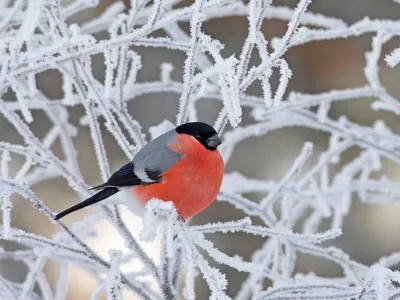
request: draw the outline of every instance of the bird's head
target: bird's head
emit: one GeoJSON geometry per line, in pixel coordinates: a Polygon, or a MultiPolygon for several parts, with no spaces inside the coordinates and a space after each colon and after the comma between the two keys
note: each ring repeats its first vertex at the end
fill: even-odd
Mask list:
{"type": "Polygon", "coordinates": [[[213,127],[205,123],[199,122],[192,122],[186,123],[181,125],[176,128],[176,132],[179,134],[184,134],[192,136],[207,149],[212,151],[217,149],[217,147],[221,144],[221,140],[213,127]]]}

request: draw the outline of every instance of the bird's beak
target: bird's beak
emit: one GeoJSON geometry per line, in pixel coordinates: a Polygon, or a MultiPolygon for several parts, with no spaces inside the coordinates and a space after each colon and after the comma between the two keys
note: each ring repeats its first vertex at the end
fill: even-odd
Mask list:
{"type": "Polygon", "coordinates": [[[216,149],[222,142],[218,135],[214,135],[212,136],[206,140],[206,143],[208,147],[212,149],[216,149]]]}

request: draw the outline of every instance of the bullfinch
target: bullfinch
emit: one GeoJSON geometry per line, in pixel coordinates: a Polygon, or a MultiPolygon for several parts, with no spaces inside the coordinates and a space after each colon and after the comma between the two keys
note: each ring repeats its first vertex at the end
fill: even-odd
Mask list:
{"type": "Polygon", "coordinates": [[[61,212],[55,216],[56,221],[70,213],[91,205],[98,206],[113,204],[125,204],[137,213],[137,207],[142,207],[153,198],[157,198],[163,201],[172,201],[180,217],[186,219],[195,215],[210,205],[217,196],[222,182],[224,170],[224,162],[217,148],[222,143],[213,126],[200,122],[191,122],[179,126],[159,136],[145,145],[135,156],[132,161],[123,166],[110,177],[107,182],[93,188],[98,192],[89,198],[61,212]],[[127,193],[129,197],[114,197],[121,191],[127,193]]]}

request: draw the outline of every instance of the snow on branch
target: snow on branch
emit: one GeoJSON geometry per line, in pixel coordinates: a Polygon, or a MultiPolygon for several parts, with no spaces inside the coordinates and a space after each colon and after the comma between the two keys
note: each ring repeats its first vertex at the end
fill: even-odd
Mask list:
{"type": "Polygon", "coordinates": [[[0,120],[5,139],[0,141],[0,197],[2,218],[0,238],[22,246],[19,250],[0,250],[0,260],[16,260],[27,267],[20,283],[9,280],[7,274],[0,274],[0,299],[66,299],[69,288],[68,279],[71,265],[83,271],[97,282],[90,299],[123,299],[132,295],[141,299],[199,299],[198,278],[204,278],[210,293],[210,299],[400,299],[398,272],[389,269],[400,263],[400,251],[383,257],[373,266],[362,265],[334,245],[326,246],[342,234],[343,223],[355,196],[364,204],[400,203],[400,183],[385,176],[377,177],[376,172],[385,173],[384,161],[400,166],[400,134],[379,118],[370,126],[349,120],[345,115],[333,119],[330,113],[333,103],[372,97],[370,109],[400,115],[400,101],[385,88],[380,76],[383,67],[398,68],[400,61],[400,47],[384,52],[392,40],[400,36],[400,20],[364,18],[351,24],[337,17],[327,16],[308,10],[311,0],[298,0],[295,8],[280,6],[269,0],[198,0],[188,4],[175,0],[114,1],[98,15],[78,24],[70,23],[88,9],[99,7],[99,1],[81,0],[63,1],[1,0],[0,8],[0,120]],[[328,148],[317,151],[311,142],[306,142],[278,181],[246,176],[239,169],[226,174],[217,200],[228,203],[245,215],[243,219],[217,222],[194,226],[180,219],[171,203],[154,199],[148,203],[139,236],[134,235],[118,207],[102,207],[98,212],[68,226],[61,221],[55,221],[50,199],[40,199],[35,186],[58,177],[64,179],[79,201],[91,195],[89,183],[95,179],[83,177],[77,135],[82,128],[88,129],[98,172],[103,182],[113,173],[105,137],[108,133],[128,161],[147,143],[147,136],[153,139],[178,124],[198,120],[199,101],[218,101],[222,106],[213,125],[223,138],[220,150],[227,165],[237,145],[249,138],[258,138],[276,130],[299,127],[326,132],[329,137],[328,148]],[[293,47],[317,41],[353,38],[365,35],[371,36],[369,49],[365,54],[364,85],[343,89],[334,89],[312,94],[292,90],[290,84],[295,75],[286,54],[293,47]],[[146,132],[127,105],[140,97],[157,94],[174,93],[176,100],[176,120],[158,120],[146,132]],[[207,32],[208,21],[219,18],[221,23],[229,17],[246,17],[248,31],[238,52],[226,56],[225,39],[218,40],[207,32]],[[16,193],[61,230],[49,237],[19,229],[14,210],[16,193]],[[160,76],[152,81],[141,81],[140,72],[148,67],[137,51],[142,46],[183,53],[185,57],[183,67],[164,61],[160,66],[160,76]],[[224,252],[215,238],[223,234],[246,234],[264,241],[250,258],[241,258],[240,253],[224,252]],[[95,225],[105,219],[125,243],[126,249],[112,249],[105,258],[87,243],[88,238],[102,235],[95,225]],[[341,277],[325,278],[311,273],[302,275],[295,267],[300,253],[339,265],[343,272],[341,277]],[[51,70],[61,75],[61,96],[57,99],[50,98],[39,83],[38,75],[51,70]],[[264,21],[272,19],[287,23],[283,35],[268,40],[263,31],[264,21]],[[229,278],[223,271],[227,268],[242,272],[245,277],[236,295],[229,294],[229,278]],[[44,265],[54,260],[59,266],[56,282],[51,285],[44,265]],[[104,82],[95,73],[93,56],[100,55],[105,60],[104,82]],[[45,118],[47,126],[40,135],[33,128],[37,118],[45,118]],[[152,244],[159,248],[157,259],[146,251],[144,244],[152,244]],[[359,149],[351,160],[341,161],[348,149],[359,149]],[[262,94],[250,94],[249,87],[260,82],[262,94]],[[140,263],[142,270],[131,272],[126,270],[131,262],[140,263]],[[247,193],[261,193],[261,201],[251,201],[247,193]],[[179,68],[184,73],[178,80],[173,71],[179,68]],[[7,139],[10,132],[18,135],[21,139],[7,139]],[[321,230],[323,221],[329,221],[329,228],[321,230]],[[278,76],[277,85],[271,80],[275,71],[278,76]],[[96,34],[105,31],[109,34],[101,39],[96,34]],[[252,120],[243,126],[242,119],[252,120]]]}

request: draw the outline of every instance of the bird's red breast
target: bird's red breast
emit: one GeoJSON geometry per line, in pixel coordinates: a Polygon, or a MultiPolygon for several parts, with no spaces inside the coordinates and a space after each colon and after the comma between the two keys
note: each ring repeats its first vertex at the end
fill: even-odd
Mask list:
{"type": "Polygon", "coordinates": [[[137,199],[143,204],[155,197],[164,201],[172,201],[181,217],[186,218],[193,216],[203,210],[211,204],[218,194],[223,179],[224,165],[223,160],[218,150],[211,151],[207,149],[192,136],[184,134],[177,134],[175,140],[170,146],[173,150],[182,154],[182,156],[176,164],[162,174],[162,182],[153,184],[137,186],[133,187],[134,193],[137,199]]]}

